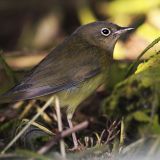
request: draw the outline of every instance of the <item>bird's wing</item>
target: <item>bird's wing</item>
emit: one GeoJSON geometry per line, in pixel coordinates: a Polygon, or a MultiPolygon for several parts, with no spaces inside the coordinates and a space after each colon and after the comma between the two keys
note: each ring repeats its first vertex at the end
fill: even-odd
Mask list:
{"type": "Polygon", "coordinates": [[[86,47],[79,47],[75,49],[74,50],[71,46],[67,49],[62,46],[64,45],[61,45],[55,49],[43,60],[24,78],[20,84],[14,87],[1,97],[0,98],[0,102],[7,102],[23,100],[30,99],[37,97],[54,93],[64,90],[69,89],[78,85],[86,80],[91,78],[98,74],[101,70],[100,63],[98,59],[97,54],[96,48],[86,47]]]}

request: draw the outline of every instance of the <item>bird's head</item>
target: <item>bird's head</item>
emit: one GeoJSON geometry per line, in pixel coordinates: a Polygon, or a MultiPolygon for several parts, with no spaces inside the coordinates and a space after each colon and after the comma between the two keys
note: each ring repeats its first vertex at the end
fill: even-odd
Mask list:
{"type": "Polygon", "coordinates": [[[105,50],[110,51],[112,52],[116,43],[116,42],[121,35],[126,32],[133,29],[134,28],[128,27],[121,27],[115,24],[104,21],[97,21],[99,22],[95,22],[84,25],[78,28],[73,34],[79,35],[80,36],[87,42],[93,46],[96,46],[105,50]]]}

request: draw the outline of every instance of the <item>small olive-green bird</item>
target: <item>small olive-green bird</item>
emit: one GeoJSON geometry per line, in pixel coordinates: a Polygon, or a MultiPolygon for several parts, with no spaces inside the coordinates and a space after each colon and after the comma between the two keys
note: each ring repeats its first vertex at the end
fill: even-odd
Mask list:
{"type": "MultiPolygon", "coordinates": [[[[59,45],[54,49],[35,67],[30,71],[20,83],[11,89],[6,93],[0,97],[0,103],[6,103],[24,100],[45,97],[49,95],[56,95],[60,98],[61,107],[68,106],[66,111],[69,122],[70,123],[74,112],[78,105],[100,86],[101,84],[105,83],[108,77],[107,71],[109,71],[113,58],[113,53],[114,47],[117,41],[121,34],[127,31],[133,29],[128,27],[121,27],[115,24],[104,21],[99,21],[84,25],[80,27],[76,30],[66,39],[59,45]]],[[[77,145],[77,142],[74,143],[77,145]]]]}

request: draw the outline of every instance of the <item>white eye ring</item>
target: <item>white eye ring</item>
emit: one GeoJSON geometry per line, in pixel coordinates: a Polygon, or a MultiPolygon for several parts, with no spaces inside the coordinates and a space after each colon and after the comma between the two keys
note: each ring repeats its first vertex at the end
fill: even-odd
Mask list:
{"type": "Polygon", "coordinates": [[[110,36],[111,31],[107,28],[102,28],[101,30],[101,34],[107,37],[109,34],[110,36]]]}

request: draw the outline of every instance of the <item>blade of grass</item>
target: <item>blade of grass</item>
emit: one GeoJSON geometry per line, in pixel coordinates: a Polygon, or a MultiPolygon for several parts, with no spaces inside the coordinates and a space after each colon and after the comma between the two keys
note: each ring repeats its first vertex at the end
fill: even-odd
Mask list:
{"type": "MultiPolygon", "coordinates": [[[[35,122],[34,123],[33,121],[32,126],[34,126],[40,129],[44,132],[52,136],[55,135],[54,133],[42,125],[35,122]]],[[[23,119],[22,122],[27,123],[30,121],[27,119],[23,119]]]]}
{"type": "Polygon", "coordinates": [[[144,54],[156,44],[160,41],[160,37],[159,37],[156,39],[145,48],[133,63],[130,65],[126,75],[126,77],[130,76],[133,72],[134,74],[134,72],[137,67],[139,63],[139,61],[144,54]]]}
{"type": "Polygon", "coordinates": [[[120,146],[123,146],[124,145],[125,133],[124,122],[124,118],[122,118],[121,123],[120,137],[120,146]]]}

